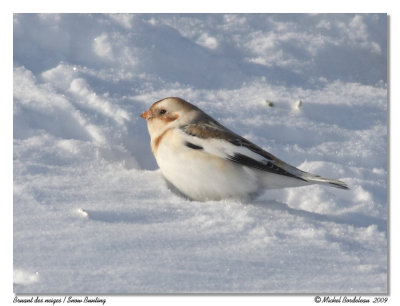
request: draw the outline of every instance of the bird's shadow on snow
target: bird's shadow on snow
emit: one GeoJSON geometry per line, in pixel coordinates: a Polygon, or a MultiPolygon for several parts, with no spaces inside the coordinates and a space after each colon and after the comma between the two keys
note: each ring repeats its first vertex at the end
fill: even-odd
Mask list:
{"type": "MultiPolygon", "coordinates": [[[[251,197],[248,201],[243,202],[243,206],[254,207],[258,213],[267,215],[272,210],[285,212],[291,215],[303,218],[312,222],[329,222],[351,226],[359,228],[365,228],[375,224],[378,230],[387,234],[387,224],[386,220],[371,216],[359,213],[350,213],[339,215],[331,215],[318,213],[290,207],[288,204],[274,200],[264,200],[251,197]]],[[[89,219],[102,222],[111,223],[144,224],[167,223],[182,218],[182,213],[175,206],[161,211],[155,211],[154,209],[136,210],[131,212],[101,211],[95,210],[85,211],[89,219]]],[[[192,201],[183,194],[170,183],[166,180],[167,187],[174,195],[185,201],[192,201]]]]}
{"type": "MultiPolygon", "coordinates": [[[[339,224],[347,225],[359,228],[365,228],[375,224],[378,230],[385,233],[387,236],[387,224],[386,220],[358,213],[349,213],[341,215],[330,215],[317,213],[299,209],[292,208],[287,204],[272,200],[267,202],[256,201],[248,202],[242,205],[256,208],[260,214],[266,213],[266,215],[272,210],[279,211],[308,220],[313,223],[329,222],[339,224]]],[[[163,209],[162,211],[156,212],[153,210],[149,210],[126,212],[105,211],[97,210],[86,210],[87,217],[92,220],[109,223],[145,224],[156,224],[172,222],[182,218],[183,216],[179,209],[170,207],[172,209],[163,209]]]]}
{"type": "Polygon", "coordinates": [[[324,222],[332,222],[337,224],[341,224],[348,225],[360,228],[363,227],[368,227],[372,225],[376,225],[379,231],[383,232],[387,235],[387,224],[386,220],[358,213],[349,213],[341,215],[330,215],[317,213],[299,209],[291,208],[288,204],[272,200],[267,202],[255,201],[247,204],[249,205],[264,209],[278,210],[289,213],[291,215],[298,216],[307,219],[311,221],[324,222]]]}

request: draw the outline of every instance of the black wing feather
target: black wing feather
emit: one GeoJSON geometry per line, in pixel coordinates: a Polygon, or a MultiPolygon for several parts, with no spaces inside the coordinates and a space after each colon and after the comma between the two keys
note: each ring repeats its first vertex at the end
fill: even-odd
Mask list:
{"type": "Polygon", "coordinates": [[[197,150],[203,150],[203,147],[192,143],[187,141],[185,143],[186,146],[192,149],[197,150]]]}
{"type": "Polygon", "coordinates": [[[276,174],[290,177],[302,180],[307,182],[306,180],[300,177],[296,176],[277,166],[272,162],[268,161],[264,163],[255,160],[245,155],[241,154],[236,154],[233,156],[229,156],[227,159],[242,165],[264,171],[276,174]]]}

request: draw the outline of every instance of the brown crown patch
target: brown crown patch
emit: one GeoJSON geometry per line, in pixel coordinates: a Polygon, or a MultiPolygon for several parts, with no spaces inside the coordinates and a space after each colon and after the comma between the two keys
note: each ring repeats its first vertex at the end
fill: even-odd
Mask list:
{"type": "Polygon", "coordinates": [[[155,102],[153,104],[151,107],[151,109],[155,108],[157,105],[165,100],[171,100],[180,105],[182,109],[189,111],[193,109],[197,109],[197,107],[181,98],[177,97],[168,97],[155,102]]]}

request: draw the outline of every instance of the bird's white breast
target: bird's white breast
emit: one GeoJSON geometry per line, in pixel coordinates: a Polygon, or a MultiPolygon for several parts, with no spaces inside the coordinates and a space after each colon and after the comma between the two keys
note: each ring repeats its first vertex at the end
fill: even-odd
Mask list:
{"type": "Polygon", "coordinates": [[[161,140],[155,153],[157,162],[165,178],[184,194],[192,199],[201,201],[210,200],[219,200],[223,198],[238,197],[243,197],[258,191],[260,187],[258,178],[256,173],[250,169],[236,164],[220,157],[209,154],[203,151],[190,148],[185,145],[184,141],[177,130],[172,129],[163,135],[163,139],[161,140]]]}

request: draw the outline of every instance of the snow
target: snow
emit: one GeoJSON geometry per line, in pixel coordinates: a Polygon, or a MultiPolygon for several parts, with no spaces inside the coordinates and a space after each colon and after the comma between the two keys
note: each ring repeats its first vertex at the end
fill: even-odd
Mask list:
{"type": "Polygon", "coordinates": [[[13,219],[14,292],[43,294],[70,293],[318,293],[386,293],[388,289],[387,234],[388,199],[387,194],[387,16],[383,14],[193,14],[14,14],[13,192],[14,196],[13,219]],[[165,183],[151,153],[146,123],[139,115],[154,102],[168,96],[179,96],[195,104],[226,126],[286,161],[304,170],[345,181],[351,187],[349,191],[317,186],[268,191],[253,201],[228,200],[211,202],[189,201],[172,192],[165,183]]]}

